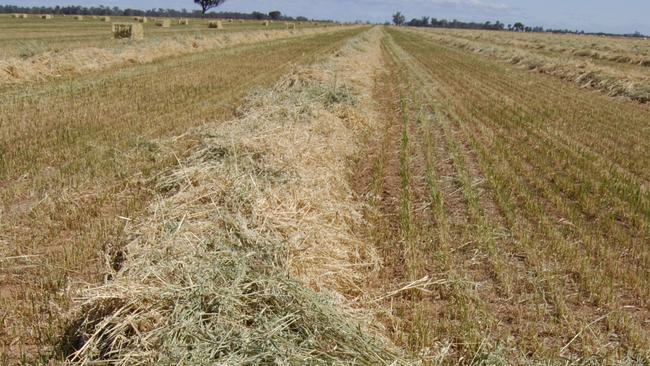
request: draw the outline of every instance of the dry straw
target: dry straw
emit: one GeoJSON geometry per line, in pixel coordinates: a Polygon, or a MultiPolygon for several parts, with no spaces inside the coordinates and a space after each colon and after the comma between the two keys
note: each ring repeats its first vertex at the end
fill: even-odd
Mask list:
{"type": "Polygon", "coordinates": [[[358,153],[356,134],[367,127],[367,120],[355,113],[369,91],[358,86],[372,84],[373,65],[381,65],[379,37],[355,40],[340,52],[337,60],[297,72],[277,84],[275,88],[253,95],[241,112],[243,117],[225,124],[203,127],[198,133],[203,143],[184,162],[156,179],[161,198],[152,203],[148,215],[127,233],[133,240],[121,251],[122,267],[107,285],[87,291],[72,342],[80,348],[69,358],[72,364],[146,365],[151,364],[241,365],[248,364],[329,364],[392,365],[406,363],[390,345],[372,331],[346,307],[344,298],[360,296],[363,279],[377,263],[372,247],[355,237],[353,227],[363,224],[360,205],[352,198],[347,161],[358,153]]]}
{"type": "Polygon", "coordinates": [[[313,28],[311,29],[302,29],[290,32],[283,30],[262,30],[230,33],[226,35],[216,34],[210,37],[180,36],[160,41],[154,41],[131,46],[120,45],[119,47],[101,48],[82,48],[64,52],[47,52],[26,58],[10,58],[0,59],[0,85],[10,83],[20,83],[37,80],[65,74],[70,75],[99,70],[125,63],[147,63],[161,58],[245,44],[249,44],[284,38],[289,38],[326,33],[327,29],[313,28]]]}
{"type": "Polygon", "coordinates": [[[650,78],[644,73],[637,73],[631,70],[622,71],[615,68],[576,59],[557,58],[515,47],[500,46],[491,42],[485,43],[466,39],[434,31],[406,30],[420,34],[424,34],[437,41],[456,47],[492,57],[526,69],[550,75],[576,83],[582,87],[598,90],[610,96],[622,96],[643,103],[650,102],[650,78]]]}

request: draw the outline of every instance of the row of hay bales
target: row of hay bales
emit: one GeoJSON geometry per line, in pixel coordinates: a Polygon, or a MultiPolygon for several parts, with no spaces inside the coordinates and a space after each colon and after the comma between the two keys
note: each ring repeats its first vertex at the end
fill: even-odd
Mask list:
{"type": "MultiPolygon", "coordinates": [[[[171,20],[165,19],[152,19],[156,25],[165,28],[171,27],[171,20]]],[[[223,29],[223,20],[215,20],[208,23],[209,28],[223,29]]],[[[93,21],[98,19],[104,22],[111,22],[111,16],[92,16],[93,21]]],[[[134,17],[133,20],[140,23],[148,23],[149,19],[146,17],[134,17]]],[[[189,25],[189,19],[182,18],[177,21],[177,25],[189,25]]],[[[28,18],[30,14],[12,14],[12,18],[28,18]]],[[[285,22],[286,29],[296,29],[296,23],[285,22]]],[[[53,15],[48,14],[39,16],[43,19],[54,19],[53,15]]],[[[76,15],[72,18],[75,20],[84,20],[84,15],[76,15]]],[[[262,21],[262,25],[268,27],[273,21],[262,21]]],[[[228,19],[227,22],[232,23],[236,21],[232,19],[228,19]]],[[[239,23],[244,23],[244,20],[238,20],[239,23]]],[[[302,24],[299,21],[297,24],[302,24]]]]}
{"type": "MultiPolygon", "coordinates": [[[[36,17],[40,17],[42,19],[46,20],[50,20],[54,18],[54,15],[50,14],[44,14],[40,15],[36,15],[36,17]]],[[[110,22],[111,21],[111,17],[107,16],[100,17],[96,16],[92,16],[92,19],[99,19],[102,21],[106,22],[110,22]]],[[[29,14],[12,14],[12,18],[17,18],[24,19],[29,18],[29,14]]],[[[72,18],[75,20],[84,20],[84,16],[80,15],[77,15],[72,18]]],[[[62,15],[63,18],[66,15],[62,15]]]]}

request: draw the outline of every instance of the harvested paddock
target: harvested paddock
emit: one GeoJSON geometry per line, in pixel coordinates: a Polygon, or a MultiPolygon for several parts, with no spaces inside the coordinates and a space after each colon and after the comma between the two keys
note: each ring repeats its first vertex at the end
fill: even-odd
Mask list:
{"type": "MultiPolygon", "coordinates": [[[[148,218],[136,225],[138,239],[125,248],[126,258],[121,269],[106,286],[88,291],[80,333],[87,342],[71,357],[74,365],[101,361],[108,354],[116,362],[159,363],[191,359],[200,364],[219,363],[320,363],[402,364],[404,360],[355,316],[339,300],[349,292],[357,293],[363,269],[355,264],[373,260],[373,255],[353,236],[351,227],[360,216],[350,195],[346,177],[346,163],[355,153],[355,135],[364,129],[351,109],[356,103],[352,87],[341,82],[341,72],[356,75],[350,64],[368,63],[367,38],[354,40],[340,52],[335,60],[320,66],[297,71],[268,91],[255,94],[241,112],[245,116],[222,125],[204,127],[199,132],[201,144],[182,165],[161,175],[157,187],[170,194],[150,207],[148,218]],[[171,235],[160,236],[160,229],[185,217],[171,235]],[[143,321],[149,325],[138,329],[138,336],[126,337],[132,325],[143,321]],[[180,346],[190,339],[193,345],[190,349],[180,346]],[[173,259],[158,261],[172,251],[173,259]],[[148,280],[148,273],[156,273],[156,280],[148,280]],[[198,328],[205,337],[195,337],[198,328]],[[300,207],[310,207],[309,211],[300,211],[300,207]],[[361,56],[363,60],[346,63],[361,56]],[[330,71],[336,61],[336,72],[330,71]]],[[[376,36],[373,46],[379,50],[376,36]]]]}
{"type": "Polygon", "coordinates": [[[0,364],[9,364],[24,353],[29,361],[50,358],[51,342],[57,338],[64,324],[59,314],[70,304],[71,291],[81,283],[98,283],[103,279],[104,259],[97,254],[128,239],[122,236],[125,218],[137,218],[155,195],[150,184],[152,178],[161,170],[171,168],[196,142],[190,129],[209,121],[219,122],[232,118],[245,95],[253,89],[270,85],[294,65],[307,64],[340,47],[343,41],[359,33],[362,29],[350,29],[340,32],[306,34],[289,39],[279,39],[223,49],[213,49],[123,68],[110,68],[66,79],[3,87],[1,117],[20,129],[0,128],[0,145],[4,151],[1,181],[4,188],[1,193],[3,211],[0,241],[13,243],[11,247],[2,246],[1,258],[15,258],[0,261],[1,291],[0,316],[8,333],[0,333],[0,364]],[[17,178],[31,168],[38,186],[17,178]],[[196,70],[219,69],[207,76],[196,70]],[[103,88],[94,88],[98,81],[103,88]],[[61,109],[66,112],[49,113],[61,109]]]}
{"type": "MultiPolygon", "coordinates": [[[[156,27],[147,29],[147,36],[151,41],[143,44],[120,46],[116,48],[114,44],[104,49],[77,49],[66,53],[60,52],[41,54],[26,58],[16,58],[0,59],[0,84],[22,83],[67,75],[75,75],[103,69],[112,66],[129,65],[135,63],[148,63],[166,57],[229,47],[234,45],[247,44],[290,37],[297,37],[329,32],[323,28],[309,28],[289,33],[285,30],[266,30],[234,32],[225,31],[223,35],[206,37],[186,36],[160,42],[151,34],[156,27]]],[[[106,30],[102,29],[105,38],[106,30]]]]}
{"type": "MultiPolygon", "coordinates": [[[[650,110],[637,95],[647,68],[642,63],[642,45],[609,39],[579,38],[398,27],[324,27],[288,30],[286,23],[234,22],[216,33],[205,19],[193,19],[189,25],[167,29],[124,19],[147,30],[146,42],[115,41],[91,51],[23,52],[0,60],[0,187],[0,256],[0,364],[152,364],[583,365],[650,365],[650,247],[650,110]]],[[[4,29],[56,29],[65,19],[0,21],[0,49],[12,49],[4,29]]],[[[67,20],[66,28],[75,34],[107,27],[104,23],[67,20]]]]}
{"type": "Polygon", "coordinates": [[[648,272],[650,257],[650,196],[647,190],[650,111],[644,105],[595,93],[549,75],[529,72],[428,36],[425,32],[389,28],[385,44],[391,72],[376,94],[386,102],[385,127],[379,129],[369,148],[361,195],[370,197],[378,213],[368,217],[385,266],[375,282],[380,287],[396,281],[411,289],[382,303],[397,319],[385,320],[396,342],[434,364],[461,364],[477,357],[499,364],[583,364],[645,364],[650,362],[650,333],[647,328],[650,291],[648,272]]]}
{"type": "MultiPolygon", "coordinates": [[[[560,46],[567,37],[555,36],[541,38],[537,35],[509,35],[504,32],[480,32],[427,30],[421,34],[450,46],[464,49],[513,64],[529,70],[543,73],[574,82],[584,88],[594,89],[611,96],[623,97],[643,103],[650,101],[650,79],[647,68],[644,64],[646,55],[650,55],[650,47],[639,47],[636,40],[617,40],[619,46],[615,49],[610,49],[608,58],[614,61],[630,62],[636,66],[596,62],[599,56],[591,59],[585,59],[580,48],[601,39],[597,37],[583,37],[571,38],[567,45],[560,46]],[[558,39],[557,46],[549,43],[548,39],[558,39]],[[530,39],[531,43],[522,42],[521,37],[530,39]],[[502,41],[514,37],[520,41],[502,41]]],[[[614,41],[604,40],[605,44],[614,41]]]]}
{"type": "MultiPolygon", "coordinates": [[[[14,19],[14,21],[1,21],[3,16],[0,17],[0,60],[16,57],[21,58],[52,52],[61,53],[76,49],[89,48],[97,48],[101,49],[111,47],[114,43],[109,35],[107,38],[107,25],[99,21],[99,17],[92,21],[74,21],[72,16],[65,17],[57,16],[46,22],[40,19],[40,16],[34,16],[24,19],[14,19]]],[[[189,18],[190,24],[182,27],[176,26],[176,18],[170,28],[150,26],[154,23],[148,18],[144,28],[148,38],[162,41],[173,40],[177,38],[200,38],[215,34],[213,29],[208,28],[209,19],[189,18]]],[[[285,27],[281,22],[266,27],[257,21],[231,23],[225,30],[228,33],[238,33],[265,30],[281,30],[285,27]]],[[[132,22],[134,17],[120,17],[112,16],[111,22],[132,22]]],[[[316,29],[320,26],[308,25],[299,28],[316,29]]]]}

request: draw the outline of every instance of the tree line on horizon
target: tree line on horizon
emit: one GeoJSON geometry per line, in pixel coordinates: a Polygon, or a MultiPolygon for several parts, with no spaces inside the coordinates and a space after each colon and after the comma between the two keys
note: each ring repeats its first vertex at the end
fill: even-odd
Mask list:
{"type": "Polygon", "coordinates": [[[11,5],[0,5],[0,13],[52,14],[57,15],[122,16],[138,16],[159,17],[180,18],[197,17],[238,19],[249,20],[275,20],[298,21],[311,21],[307,17],[301,16],[293,17],[284,15],[279,11],[273,11],[268,13],[256,12],[249,13],[233,12],[210,12],[203,14],[202,10],[172,9],[165,9],[161,8],[145,10],[137,9],[101,6],[86,7],[82,6],[32,6],[34,7],[11,5]]]}
{"type": "Polygon", "coordinates": [[[455,19],[450,21],[445,19],[438,19],[431,17],[424,16],[420,18],[414,18],[407,22],[405,17],[400,11],[392,15],[394,25],[401,26],[464,29],[504,31],[521,32],[532,32],[539,33],[543,32],[561,34],[582,34],[612,36],[645,37],[641,32],[637,32],[630,34],[615,34],[603,32],[586,32],[582,30],[556,29],[546,29],[541,26],[528,26],[521,22],[506,25],[498,20],[493,23],[490,20],[483,23],[477,22],[467,22],[459,21],[455,19]]]}

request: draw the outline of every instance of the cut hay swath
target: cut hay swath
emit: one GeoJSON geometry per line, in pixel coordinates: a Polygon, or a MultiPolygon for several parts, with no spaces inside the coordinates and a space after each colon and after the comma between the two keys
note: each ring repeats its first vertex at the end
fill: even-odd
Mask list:
{"type": "Polygon", "coordinates": [[[573,82],[585,88],[594,89],[611,96],[620,96],[643,103],[650,103],[650,79],[645,72],[639,73],[629,70],[622,72],[616,68],[605,65],[577,59],[561,59],[524,49],[464,39],[434,31],[425,31],[409,29],[405,29],[428,37],[444,44],[482,54],[533,71],[542,73],[573,82]]]}
{"type": "Polygon", "coordinates": [[[133,239],[121,252],[121,268],[107,285],[87,291],[73,342],[81,347],[68,360],[73,364],[192,364],[196,365],[325,364],[396,365],[406,363],[392,347],[346,307],[345,295],[359,296],[359,285],[377,258],[370,246],[356,238],[351,227],[362,224],[358,205],[352,198],[347,160],[358,152],[355,135],[367,127],[367,121],[353,112],[363,96],[357,95],[361,90],[342,83],[340,78],[372,81],[370,69],[380,63],[379,41],[354,40],[326,64],[294,73],[273,88],[252,96],[241,113],[243,117],[226,124],[202,127],[198,132],[203,144],[176,168],[160,175],[156,183],[162,197],[152,204],[148,215],[128,232],[133,239]]]}
{"type": "Polygon", "coordinates": [[[249,44],[284,38],[321,34],[328,30],[317,28],[311,29],[302,29],[291,32],[284,30],[261,30],[233,33],[226,35],[216,35],[209,37],[182,36],[160,41],[155,41],[129,46],[110,47],[102,49],[79,49],[68,52],[61,52],[53,53],[49,52],[26,58],[10,58],[0,59],[0,85],[15,83],[21,83],[44,79],[64,74],[79,74],[91,71],[99,70],[116,65],[135,62],[142,64],[166,57],[215,49],[236,45],[249,44]]]}

